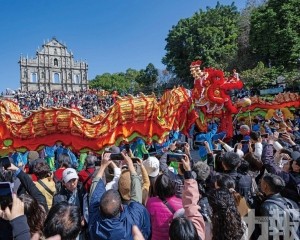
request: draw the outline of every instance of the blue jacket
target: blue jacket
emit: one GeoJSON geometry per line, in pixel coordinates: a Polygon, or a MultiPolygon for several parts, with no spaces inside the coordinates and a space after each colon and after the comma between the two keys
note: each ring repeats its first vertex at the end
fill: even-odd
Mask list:
{"type": "Polygon", "coordinates": [[[90,200],[89,213],[89,232],[91,240],[113,240],[117,239],[119,240],[123,239],[129,240],[133,239],[132,232],[132,226],[135,225],[140,229],[143,235],[146,240],[150,238],[151,229],[150,218],[149,214],[145,207],[141,204],[137,202],[133,201],[127,205],[123,205],[124,210],[120,214],[118,217],[109,219],[102,216],[99,209],[101,197],[105,192],[105,186],[102,179],[100,179],[92,195],[90,200]]]}
{"type": "MultiPolygon", "coordinates": [[[[209,126],[209,131],[206,133],[202,133],[197,135],[196,137],[196,141],[207,141],[211,149],[213,149],[212,140],[213,136],[217,133],[218,125],[215,123],[214,123],[209,126]]],[[[199,155],[201,159],[206,158],[207,154],[207,151],[205,147],[203,146],[199,146],[199,155]]]]}

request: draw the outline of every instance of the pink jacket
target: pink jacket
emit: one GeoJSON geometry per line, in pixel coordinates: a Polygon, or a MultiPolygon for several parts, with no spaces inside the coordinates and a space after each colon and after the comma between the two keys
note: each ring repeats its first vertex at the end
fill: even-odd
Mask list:
{"type": "Polygon", "coordinates": [[[200,206],[199,208],[198,202],[199,198],[199,193],[198,186],[196,180],[192,179],[186,179],[184,182],[183,196],[182,197],[183,205],[185,212],[185,217],[192,221],[196,229],[198,234],[201,238],[201,239],[205,239],[205,223],[203,217],[199,211],[200,206]]]}
{"type": "MultiPolygon", "coordinates": [[[[150,214],[151,219],[152,231],[152,240],[169,240],[169,226],[173,218],[173,214],[163,202],[157,197],[151,197],[147,202],[146,207],[150,214]]],[[[181,199],[174,196],[169,198],[168,197],[167,201],[175,211],[176,211],[182,208],[182,201],[181,199]]]]}

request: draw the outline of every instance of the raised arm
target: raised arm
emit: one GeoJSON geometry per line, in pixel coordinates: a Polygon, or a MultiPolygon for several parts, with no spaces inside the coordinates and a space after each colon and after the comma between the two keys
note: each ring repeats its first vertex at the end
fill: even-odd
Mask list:
{"type": "Polygon", "coordinates": [[[131,158],[127,155],[122,152],[123,157],[127,164],[130,172],[131,178],[131,190],[130,194],[131,196],[131,200],[133,200],[142,203],[142,189],[141,182],[137,174],[131,158]]]}
{"type": "Polygon", "coordinates": [[[201,239],[205,239],[205,223],[203,217],[199,211],[200,207],[198,204],[198,201],[200,196],[197,183],[195,179],[194,180],[191,171],[190,163],[188,157],[185,157],[182,161],[185,171],[184,176],[185,178],[182,199],[183,205],[185,212],[185,217],[192,221],[196,229],[198,234],[201,238],[201,239]]]}
{"type": "Polygon", "coordinates": [[[90,198],[89,211],[89,215],[90,219],[92,219],[94,215],[98,213],[98,209],[100,204],[100,201],[102,196],[105,192],[106,191],[104,183],[102,178],[104,174],[105,170],[110,163],[110,153],[105,153],[102,158],[101,165],[95,177],[92,182],[92,185],[97,185],[92,188],[91,186],[90,198]]]}
{"type": "Polygon", "coordinates": [[[42,194],[33,182],[31,178],[25,173],[20,169],[11,163],[11,167],[7,168],[10,170],[16,171],[15,172],[16,177],[18,177],[22,185],[25,189],[28,194],[36,200],[37,200],[37,202],[43,206],[46,212],[48,212],[48,207],[45,196],[42,194]]]}

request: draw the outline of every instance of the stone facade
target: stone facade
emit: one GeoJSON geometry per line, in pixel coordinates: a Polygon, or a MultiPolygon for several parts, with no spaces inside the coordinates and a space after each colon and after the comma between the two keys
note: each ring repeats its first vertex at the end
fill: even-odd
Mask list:
{"type": "Polygon", "coordinates": [[[48,92],[52,90],[77,91],[88,89],[88,64],[83,61],[75,61],[72,52],[68,50],[66,46],[58,41],[56,38],[52,38],[52,40],[42,46],[42,48],[37,50],[36,57],[31,59],[21,56],[19,61],[20,67],[20,85],[22,91],[32,91],[41,90],[48,92]]]}

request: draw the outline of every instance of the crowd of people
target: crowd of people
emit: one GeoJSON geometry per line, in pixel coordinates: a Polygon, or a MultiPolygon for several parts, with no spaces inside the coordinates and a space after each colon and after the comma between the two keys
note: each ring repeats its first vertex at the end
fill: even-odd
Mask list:
{"type": "MultiPolygon", "coordinates": [[[[274,117],[267,120],[258,116],[249,123],[241,117],[234,124],[235,129],[233,138],[226,138],[226,132],[218,132],[219,123],[214,119],[209,123],[205,132],[197,132],[194,125],[187,137],[177,130],[171,131],[164,144],[147,145],[140,139],[133,143],[105,148],[100,156],[94,152],[75,153],[61,143],[36,151],[12,154],[0,160],[0,233],[0,239],[15,239],[19,240],[36,239],[58,239],[69,240],[80,239],[193,240],[283,239],[300,239],[299,219],[300,191],[300,122],[299,111],[294,111],[294,119],[285,119],[281,111],[276,111],[274,117]],[[199,157],[192,156],[191,150],[198,148],[199,157]],[[4,189],[9,182],[10,190],[4,189]],[[8,159],[10,164],[3,164],[8,159]]],[[[41,107],[62,106],[87,106],[86,113],[92,115],[88,106],[99,105],[99,99],[95,93],[70,93],[66,96],[61,92],[41,93],[43,92],[27,93],[24,97],[20,92],[16,97],[20,105],[33,109],[41,107]]],[[[106,99],[102,108],[108,107],[112,100],[106,99]]]]}
{"type": "Polygon", "coordinates": [[[40,91],[23,91],[19,90],[15,91],[6,92],[6,95],[10,93],[12,97],[18,104],[21,112],[24,117],[27,117],[31,114],[32,110],[38,110],[42,108],[60,107],[64,107],[78,110],[81,115],[86,118],[90,119],[102,113],[106,112],[114,102],[113,96],[108,94],[104,96],[101,95],[100,91],[94,90],[85,90],[76,92],[68,91],[56,91],[54,90],[50,92],[40,91]]]}
{"type": "Polygon", "coordinates": [[[300,170],[299,113],[294,113],[295,118],[289,121],[284,119],[281,112],[277,111],[275,117],[267,121],[258,117],[249,126],[242,117],[235,123],[235,136],[226,140],[226,133],[218,133],[218,121],[211,121],[206,132],[197,132],[195,137],[189,142],[178,130],[172,131],[164,144],[153,144],[149,147],[140,138],[137,143],[145,146],[141,148],[134,143],[106,148],[100,156],[92,151],[78,155],[59,143],[52,147],[43,149],[39,152],[33,151],[26,152],[22,162],[15,157],[22,153],[15,153],[9,157],[10,162],[9,166],[1,166],[0,179],[2,183],[10,183],[13,194],[10,202],[4,201],[1,193],[0,228],[0,239],[97,239],[129,239],[142,240],[146,239],[197,240],[211,239],[215,240],[230,239],[299,239],[300,170]],[[192,157],[190,148],[199,148],[199,158],[192,157]]]}

